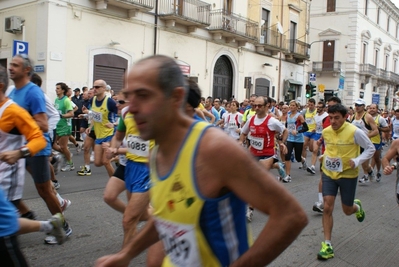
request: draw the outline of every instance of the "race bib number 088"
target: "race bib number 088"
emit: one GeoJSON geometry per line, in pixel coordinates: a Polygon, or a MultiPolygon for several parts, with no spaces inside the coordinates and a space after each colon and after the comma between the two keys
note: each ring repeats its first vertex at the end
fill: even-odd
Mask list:
{"type": "Polygon", "coordinates": [[[128,151],[131,155],[132,154],[143,157],[148,157],[149,155],[149,141],[145,141],[140,138],[139,136],[130,134],[127,138],[127,143],[128,151]]]}

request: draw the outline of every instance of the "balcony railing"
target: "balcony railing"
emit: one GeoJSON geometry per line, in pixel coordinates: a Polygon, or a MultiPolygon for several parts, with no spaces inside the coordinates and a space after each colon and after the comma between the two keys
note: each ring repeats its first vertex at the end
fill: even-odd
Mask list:
{"type": "Polygon", "coordinates": [[[388,72],[386,70],[382,69],[377,69],[376,73],[378,78],[379,79],[383,80],[387,80],[389,79],[388,72]]]}
{"type": "Polygon", "coordinates": [[[237,36],[241,36],[247,39],[257,40],[258,34],[257,35],[258,29],[258,23],[233,13],[229,13],[225,10],[215,10],[211,12],[210,16],[211,20],[211,25],[207,28],[211,31],[217,31],[219,30],[227,32],[237,36]]]}
{"type": "Polygon", "coordinates": [[[395,83],[398,84],[399,84],[399,74],[393,73],[395,72],[390,72],[390,80],[395,83]]]}
{"type": "Polygon", "coordinates": [[[340,72],[341,70],[341,62],[339,61],[323,61],[321,62],[313,62],[312,68],[313,70],[313,72],[340,72]]]}
{"type": "Polygon", "coordinates": [[[273,30],[267,29],[261,29],[261,33],[259,41],[260,44],[262,44],[274,47],[279,48],[281,49],[285,47],[286,41],[286,36],[281,34],[278,32],[273,30]]]}
{"type": "Polygon", "coordinates": [[[136,8],[144,10],[152,10],[155,6],[155,1],[157,0],[108,0],[109,4],[126,8],[136,8]]]}
{"type": "Polygon", "coordinates": [[[300,41],[296,39],[289,39],[287,43],[287,44],[288,53],[291,54],[298,55],[302,57],[309,57],[308,50],[309,45],[307,43],[300,41]]]}
{"type": "Polygon", "coordinates": [[[375,76],[376,74],[376,67],[374,65],[368,64],[360,64],[360,73],[367,76],[375,76]]]}
{"type": "Polygon", "coordinates": [[[165,17],[175,17],[180,18],[184,20],[190,21],[207,26],[211,25],[210,24],[210,16],[211,4],[202,1],[196,0],[159,0],[159,15],[165,17]]]}

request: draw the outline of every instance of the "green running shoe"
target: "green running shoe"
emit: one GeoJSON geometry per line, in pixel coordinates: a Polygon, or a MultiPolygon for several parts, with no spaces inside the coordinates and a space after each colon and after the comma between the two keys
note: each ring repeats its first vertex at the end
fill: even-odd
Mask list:
{"type": "Polygon", "coordinates": [[[359,199],[355,199],[354,201],[355,205],[356,203],[360,208],[355,214],[358,221],[361,222],[365,219],[365,213],[362,207],[361,202],[359,199]]]}
{"type": "Polygon", "coordinates": [[[334,257],[334,254],[333,249],[331,245],[327,244],[324,242],[321,243],[322,246],[320,251],[317,256],[318,259],[321,260],[327,260],[334,257]]]}

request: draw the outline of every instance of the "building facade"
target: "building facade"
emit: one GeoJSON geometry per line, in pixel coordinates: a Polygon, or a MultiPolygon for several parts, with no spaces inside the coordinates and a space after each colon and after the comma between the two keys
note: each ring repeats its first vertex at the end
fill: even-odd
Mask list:
{"type": "Polygon", "coordinates": [[[43,80],[43,88],[50,96],[55,97],[55,84],[60,81],[66,82],[71,88],[89,86],[97,79],[103,79],[117,92],[122,89],[124,74],[134,62],[151,55],[160,54],[174,57],[180,65],[185,75],[197,81],[204,97],[211,96],[229,99],[233,97],[240,101],[252,94],[267,95],[278,100],[300,99],[304,102],[304,63],[309,57],[307,47],[309,16],[309,0],[228,0],[210,1],[188,0],[13,0],[2,0],[0,4],[0,24],[1,29],[0,64],[7,65],[14,54],[28,48],[27,52],[34,62],[36,70],[43,80]]]}
{"type": "Polygon", "coordinates": [[[310,64],[307,72],[317,75],[314,84],[318,87],[319,97],[327,99],[333,95],[337,95],[343,99],[346,105],[351,106],[357,98],[364,98],[367,104],[376,103],[381,108],[390,109],[395,107],[394,95],[399,85],[399,67],[398,63],[399,53],[399,9],[389,0],[325,0],[321,1],[313,1],[310,10],[310,29],[309,40],[311,51],[310,64]]]}

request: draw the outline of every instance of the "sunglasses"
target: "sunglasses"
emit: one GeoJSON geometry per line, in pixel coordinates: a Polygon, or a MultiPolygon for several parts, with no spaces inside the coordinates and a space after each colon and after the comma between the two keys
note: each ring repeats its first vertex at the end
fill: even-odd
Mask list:
{"type": "Polygon", "coordinates": [[[98,89],[104,87],[102,86],[93,86],[93,88],[98,89]]]}
{"type": "Polygon", "coordinates": [[[122,100],[118,100],[117,103],[121,105],[122,105],[129,102],[129,101],[122,100]]]}
{"type": "Polygon", "coordinates": [[[266,105],[258,104],[253,104],[252,106],[255,108],[260,108],[265,106],[266,105]]]}
{"type": "Polygon", "coordinates": [[[364,106],[362,104],[355,104],[356,107],[364,106]]]}

